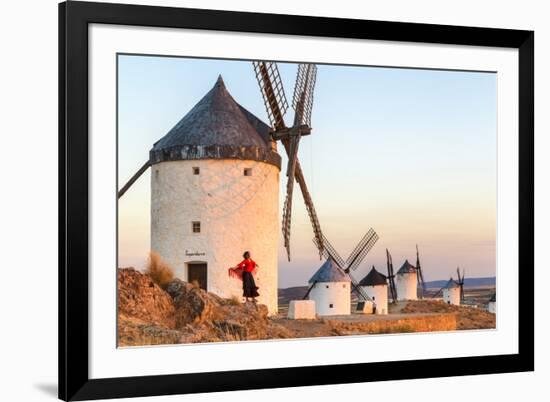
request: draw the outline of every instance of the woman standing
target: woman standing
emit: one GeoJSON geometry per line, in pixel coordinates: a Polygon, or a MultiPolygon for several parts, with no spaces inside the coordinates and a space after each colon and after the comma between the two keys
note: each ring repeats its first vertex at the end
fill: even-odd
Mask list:
{"type": "Polygon", "coordinates": [[[250,258],[250,254],[247,250],[243,255],[244,260],[240,263],[234,267],[229,270],[230,276],[235,274],[242,279],[243,287],[243,296],[248,302],[250,297],[255,304],[256,301],[256,297],[259,297],[258,288],[255,283],[253,274],[254,274],[259,266],[257,263],[250,258]]]}

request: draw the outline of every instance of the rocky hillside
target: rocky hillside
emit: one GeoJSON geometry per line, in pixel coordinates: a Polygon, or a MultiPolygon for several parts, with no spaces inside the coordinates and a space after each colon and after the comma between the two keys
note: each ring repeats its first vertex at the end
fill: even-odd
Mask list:
{"type": "Polygon", "coordinates": [[[220,298],[193,285],[176,279],[169,283],[164,290],[154,283],[149,276],[130,268],[118,269],[118,287],[119,291],[118,310],[118,346],[131,346],[160,344],[231,341],[261,339],[289,338],[291,334],[288,330],[268,319],[266,306],[250,303],[242,304],[237,300],[220,298]]]}
{"type": "Polygon", "coordinates": [[[495,315],[476,308],[451,306],[439,301],[426,300],[414,302],[404,302],[391,307],[392,312],[389,316],[355,315],[303,320],[288,320],[283,314],[269,318],[266,306],[252,303],[242,303],[237,299],[225,299],[176,278],[160,287],[147,275],[130,268],[118,269],[118,346],[127,346],[213,342],[329,336],[434,331],[444,331],[460,329],[495,328],[495,315]]]}

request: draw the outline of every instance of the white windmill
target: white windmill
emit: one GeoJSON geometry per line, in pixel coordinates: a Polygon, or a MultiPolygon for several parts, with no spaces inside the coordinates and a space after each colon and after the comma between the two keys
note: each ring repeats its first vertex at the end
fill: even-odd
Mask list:
{"type": "Polygon", "coordinates": [[[375,314],[388,314],[388,285],[386,276],[377,271],[374,266],[369,272],[359,283],[359,285],[366,294],[372,301],[375,307],[375,314]]]}
{"type": "Polygon", "coordinates": [[[316,314],[321,316],[334,315],[343,315],[350,314],[351,310],[351,290],[350,292],[351,281],[350,277],[329,257],[315,273],[308,282],[310,286],[306,295],[309,300],[314,300],[315,304],[316,314]]]}
{"type": "Polygon", "coordinates": [[[444,302],[448,304],[459,305],[464,304],[465,300],[464,286],[465,276],[465,271],[463,270],[461,275],[459,268],[457,266],[457,276],[458,280],[455,280],[451,277],[447,283],[432,296],[434,299],[442,293],[444,302]]]}
{"type": "Polygon", "coordinates": [[[461,297],[460,285],[455,281],[451,277],[443,289],[443,301],[448,304],[456,305],[460,305],[461,297]]]}
{"type": "Polygon", "coordinates": [[[322,232],[297,156],[299,137],[310,134],[311,115],[317,66],[309,64],[299,64],[294,96],[294,125],[286,127],[283,117],[287,109],[287,103],[276,63],[259,61],[253,63],[271,126],[267,125],[235,101],[226,88],[220,76],[212,89],[161,139],[154,144],[145,163],[118,192],[119,199],[146,170],[151,167],[151,248],[176,269],[177,275],[184,280],[198,282],[201,287],[223,297],[240,296],[242,292],[238,281],[228,281],[226,269],[240,259],[244,250],[250,252],[261,268],[258,272],[257,283],[260,288],[259,302],[266,305],[271,314],[277,312],[277,267],[279,199],[279,175],[282,162],[275,143],[281,140],[289,157],[287,195],[284,210],[283,233],[290,260],[290,220],[294,179],[298,182],[312,223],[314,233],[322,249],[322,232]]]}
{"type": "Polygon", "coordinates": [[[416,267],[411,264],[406,260],[401,267],[397,272],[395,276],[395,282],[397,297],[397,301],[413,300],[417,300],[417,285],[418,281],[417,276],[417,271],[416,267]]]}

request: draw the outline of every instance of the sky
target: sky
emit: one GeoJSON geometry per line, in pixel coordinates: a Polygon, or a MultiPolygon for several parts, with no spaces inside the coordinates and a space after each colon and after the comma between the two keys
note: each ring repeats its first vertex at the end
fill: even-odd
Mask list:
{"type": "MultiPolygon", "coordinates": [[[[312,135],[303,137],[300,144],[299,157],[324,234],[345,259],[370,227],[381,237],[354,274],[360,280],[373,265],[382,273],[386,272],[385,248],[390,250],[396,271],[407,258],[414,265],[418,243],[425,280],[449,279],[458,266],[466,271],[466,277],[496,276],[496,269],[497,75],[493,73],[334,65],[318,65],[312,120],[312,135]]],[[[120,55],[118,62],[118,116],[119,188],[143,165],[153,144],[165,134],[211,89],[220,74],[234,99],[261,119],[268,121],[251,63],[247,61],[120,55]]],[[[143,267],[150,247],[150,174],[148,170],[119,201],[119,266],[143,267]]],[[[293,260],[288,262],[281,237],[279,248],[279,287],[303,286],[322,263],[312,242],[313,232],[299,190],[294,192],[291,246],[293,260]]],[[[297,64],[278,63],[289,104],[292,97],[297,64]]],[[[281,212],[285,194],[286,179],[284,173],[287,157],[279,146],[283,159],[280,188],[281,212]]],[[[288,124],[292,123],[293,113],[291,107],[285,117],[288,124]]]]}

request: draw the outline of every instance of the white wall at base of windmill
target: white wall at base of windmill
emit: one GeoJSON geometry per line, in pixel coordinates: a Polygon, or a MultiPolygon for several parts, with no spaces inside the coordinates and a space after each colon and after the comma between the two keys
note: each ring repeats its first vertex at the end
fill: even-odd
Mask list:
{"type": "Polygon", "coordinates": [[[315,301],[316,313],[321,316],[332,315],[345,315],[351,313],[351,299],[350,282],[319,282],[314,285],[309,294],[308,298],[315,301]]]}
{"type": "Polygon", "coordinates": [[[376,309],[375,314],[388,314],[388,289],[387,285],[379,285],[375,286],[360,286],[365,292],[373,301],[375,303],[376,309]]]}
{"type": "Polygon", "coordinates": [[[417,276],[416,272],[412,273],[399,274],[395,276],[395,281],[397,296],[398,301],[409,300],[417,300],[417,276]]]}
{"type": "Polygon", "coordinates": [[[493,301],[489,302],[487,309],[490,313],[496,314],[496,302],[491,302],[493,301]]]}
{"type": "Polygon", "coordinates": [[[443,289],[443,301],[448,304],[456,305],[460,305],[460,288],[456,287],[454,288],[447,288],[443,289]]]}
{"type": "Polygon", "coordinates": [[[315,319],[316,317],[315,300],[291,300],[289,304],[289,310],[288,308],[287,318],[292,319],[315,319]]]}
{"type": "Polygon", "coordinates": [[[177,277],[187,282],[189,264],[194,262],[207,263],[207,291],[229,298],[233,296],[242,298],[242,282],[228,276],[228,268],[240,262],[244,251],[250,251],[252,259],[259,264],[255,279],[260,295],[257,302],[267,305],[270,314],[276,313],[278,305],[277,292],[279,217],[279,169],[273,165],[261,162],[242,160],[211,160],[163,161],[152,166],[151,175],[151,249],[155,251],[175,269],[177,277]],[[192,224],[200,221],[201,233],[193,233],[192,224]],[[251,176],[244,176],[244,168],[252,168],[251,176]],[[200,169],[198,176],[193,173],[193,166],[200,169]]]}

